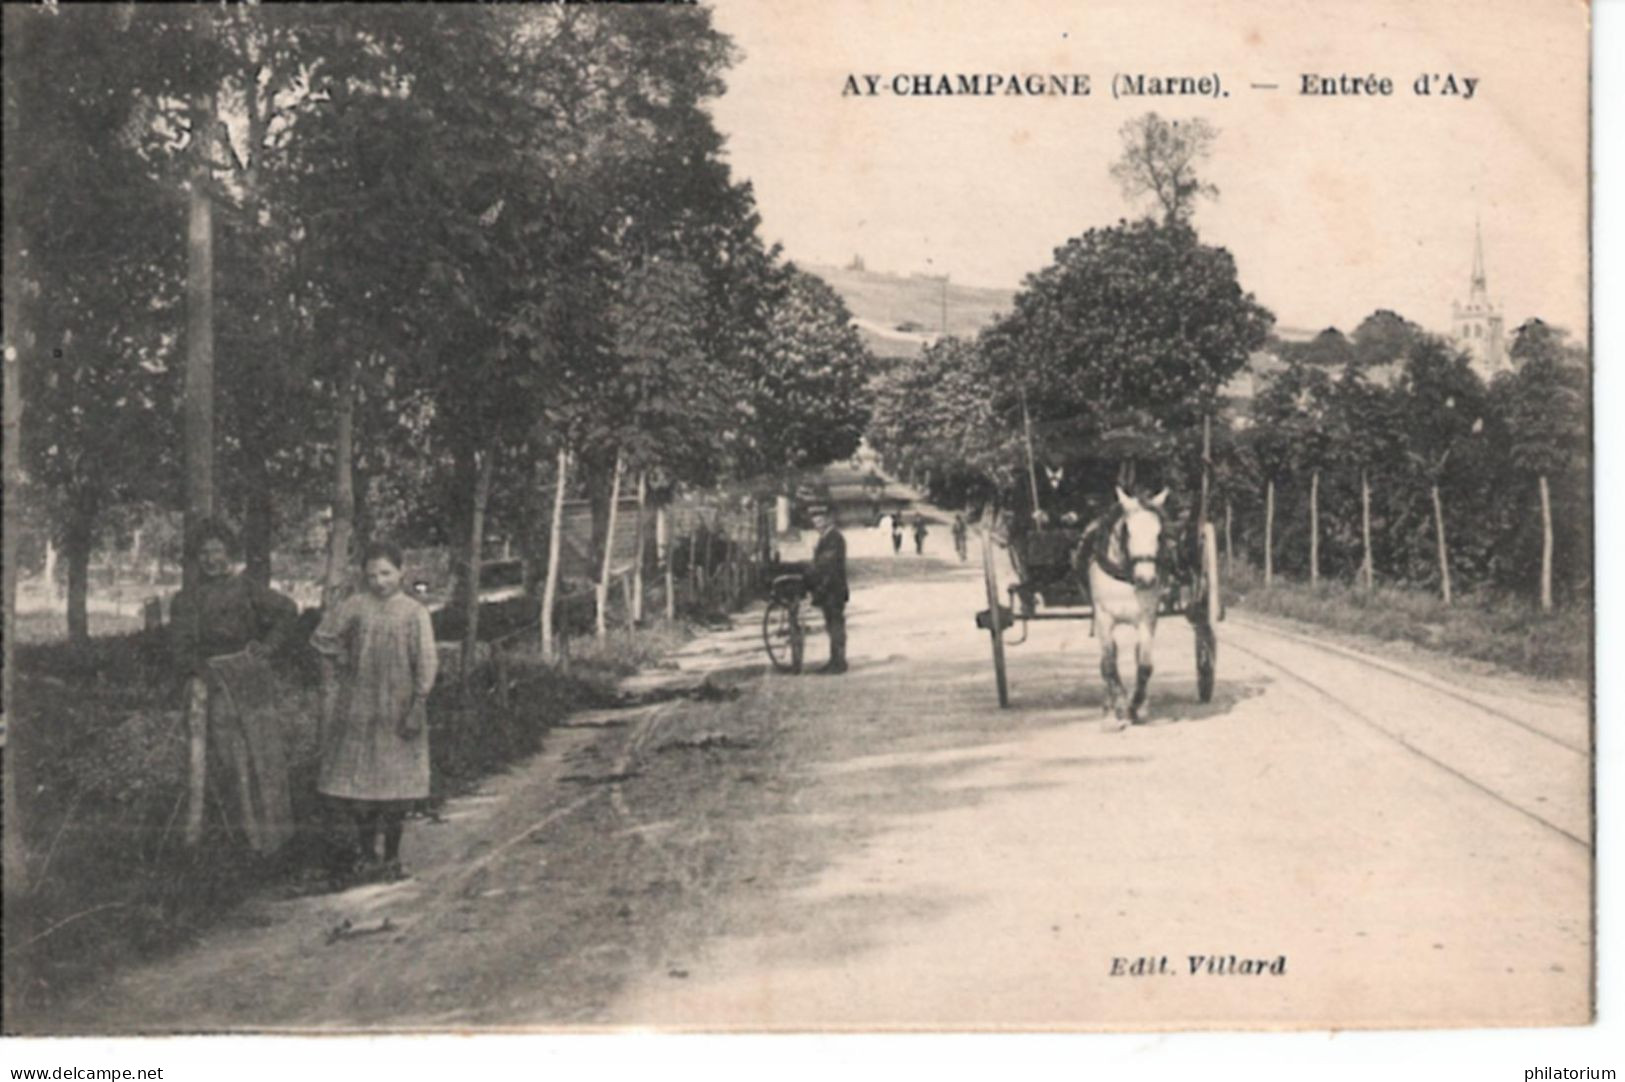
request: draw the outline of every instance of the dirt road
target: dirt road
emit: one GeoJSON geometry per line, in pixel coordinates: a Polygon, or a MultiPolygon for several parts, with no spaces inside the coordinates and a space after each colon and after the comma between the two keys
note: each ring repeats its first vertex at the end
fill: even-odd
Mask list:
{"type": "Polygon", "coordinates": [[[445,824],[412,823],[406,845],[413,881],[323,897],[258,901],[186,954],[114,977],[49,1020],[65,1031],[522,1027],[646,1025],[717,1028],[1338,1026],[1546,1024],[1583,1022],[1590,1010],[1589,734],[1585,705],[1513,680],[1457,682],[1232,619],[1221,626],[1219,688],[1212,704],[1197,703],[1190,631],[1179,618],[1160,626],[1150,725],[1102,733],[1096,646],[1083,623],[1043,625],[1011,655],[1012,709],[995,708],[986,637],[970,619],[983,602],[978,565],[958,565],[942,525],[922,556],[895,556],[878,532],[852,531],[851,673],[839,678],[766,674],[753,622],[693,642],[666,680],[704,692],[574,719],[538,757],[447,808],[445,824]]]}

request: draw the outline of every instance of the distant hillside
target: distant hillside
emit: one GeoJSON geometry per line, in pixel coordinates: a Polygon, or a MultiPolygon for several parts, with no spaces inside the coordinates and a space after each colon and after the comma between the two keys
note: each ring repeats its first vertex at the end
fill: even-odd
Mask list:
{"type": "MultiPolygon", "coordinates": [[[[918,276],[906,276],[818,264],[799,264],[803,269],[825,280],[843,298],[865,343],[878,358],[912,358],[940,335],[943,311],[943,286],[940,280],[918,276]]],[[[947,326],[950,334],[970,338],[1012,307],[1015,290],[960,285],[950,281],[947,286],[947,326]]],[[[1254,353],[1246,369],[1225,392],[1235,397],[1251,398],[1259,377],[1279,366],[1278,359],[1267,350],[1254,353]]],[[[1285,342],[1309,341],[1317,332],[1303,328],[1276,326],[1274,335],[1285,342]]]]}
{"type": "MultiPolygon", "coordinates": [[[[804,263],[802,268],[829,283],[845,301],[866,344],[879,356],[912,357],[937,337],[942,328],[944,296],[943,283],[938,279],[898,275],[804,263]]],[[[947,329],[950,334],[968,338],[992,322],[995,316],[1010,309],[1014,291],[956,284],[950,280],[946,289],[947,329]]]]}

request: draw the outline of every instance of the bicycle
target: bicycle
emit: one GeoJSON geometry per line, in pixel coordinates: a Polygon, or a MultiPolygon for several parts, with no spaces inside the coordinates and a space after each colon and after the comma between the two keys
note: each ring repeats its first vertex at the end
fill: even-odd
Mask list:
{"type": "Polygon", "coordinates": [[[801,673],[807,662],[808,647],[822,632],[822,616],[815,606],[804,605],[809,593],[806,575],[800,571],[777,574],[770,582],[768,604],[763,617],[763,640],[770,662],[778,672],[801,673]]]}

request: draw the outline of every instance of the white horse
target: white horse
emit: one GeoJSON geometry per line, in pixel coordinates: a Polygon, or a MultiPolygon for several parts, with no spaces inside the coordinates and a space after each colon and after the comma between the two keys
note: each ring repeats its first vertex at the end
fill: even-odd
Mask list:
{"type": "Polygon", "coordinates": [[[1141,501],[1117,488],[1120,507],[1099,531],[1089,531],[1080,544],[1078,556],[1086,556],[1095,635],[1102,647],[1101,671],[1107,688],[1103,729],[1118,732],[1130,721],[1140,723],[1153,667],[1153,643],[1161,590],[1158,561],[1163,526],[1162,507],[1168,494],[1166,489],[1148,501],[1141,501]],[[1117,651],[1114,633],[1119,624],[1132,624],[1136,633],[1136,683],[1132,698],[1124,705],[1125,689],[1118,672],[1117,651]]]}

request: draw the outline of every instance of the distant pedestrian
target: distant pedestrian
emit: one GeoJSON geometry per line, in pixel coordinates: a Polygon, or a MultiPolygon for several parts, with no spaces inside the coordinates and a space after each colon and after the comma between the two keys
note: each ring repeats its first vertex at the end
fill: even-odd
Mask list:
{"type": "Polygon", "coordinates": [[[893,551],[895,555],[900,553],[904,535],[901,511],[894,513],[891,517],[891,523],[890,527],[893,551]]]}
{"type": "Polygon", "coordinates": [[[375,542],[365,550],[363,567],[366,589],[345,599],[325,614],[311,641],[317,651],[340,660],[343,671],[343,692],[330,731],[323,734],[318,792],[342,803],[355,823],[359,871],[367,878],[402,879],[399,851],[406,811],[430,794],[430,766],[426,704],[435,682],[438,658],[429,610],[401,590],[403,555],[395,545],[375,542]],[[381,829],[384,847],[381,859],[375,846],[381,829]]]}
{"type": "Polygon", "coordinates": [[[915,546],[917,556],[923,554],[923,545],[928,532],[926,521],[923,514],[917,512],[914,517],[912,526],[915,546]]]}
{"type": "Polygon", "coordinates": [[[955,514],[952,530],[953,541],[958,558],[964,563],[967,559],[967,525],[963,513],[961,512],[955,514]]]}

